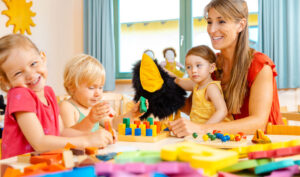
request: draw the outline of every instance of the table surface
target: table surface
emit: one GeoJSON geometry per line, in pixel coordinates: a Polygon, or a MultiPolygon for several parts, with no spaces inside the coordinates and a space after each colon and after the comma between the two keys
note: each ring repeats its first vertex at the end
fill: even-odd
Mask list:
{"type": "MultiPolygon", "coordinates": [[[[130,142],[125,142],[119,141],[114,144],[108,146],[104,149],[98,151],[99,154],[104,154],[112,152],[122,152],[126,151],[145,150],[155,150],[159,151],[163,146],[176,143],[185,141],[185,138],[180,138],[170,137],[154,143],[130,142]]],[[[11,157],[13,158],[3,159],[5,160],[0,160],[0,164],[8,164],[18,169],[23,169],[24,167],[29,165],[30,164],[17,162],[17,157],[11,157]]],[[[300,139],[300,136],[282,135],[267,135],[271,140],[273,142],[290,141],[288,140],[300,139]]],[[[247,145],[251,145],[253,143],[250,141],[254,135],[250,135],[246,137],[248,141],[247,145]]]]}

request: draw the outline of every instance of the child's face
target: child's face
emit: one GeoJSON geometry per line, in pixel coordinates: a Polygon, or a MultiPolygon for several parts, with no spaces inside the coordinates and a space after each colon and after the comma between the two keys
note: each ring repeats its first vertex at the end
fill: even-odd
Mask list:
{"type": "Polygon", "coordinates": [[[91,107],[96,104],[102,99],[103,93],[103,87],[104,83],[99,82],[95,82],[91,85],[89,85],[85,83],[79,85],[74,91],[72,98],[81,105],[87,108],[91,107]]]}
{"type": "Polygon", "coordinates": [[[11,88],[18,87],[24,87],[28,88],[32,90],[37,94],[44,93],[44,87],[46,83],[47,75],[46,58],[43,53],[39,54],[38,55],[37,51],[30,47],[26,48],[21,47],[17,48],[11,50],[10,54],[5,62],[1,66],[6,74],[11,88]]]}
{"type": "Polygon", "coordinates": [[[165,55],[167,60],[170,61],[174,60],[175,56],[174,52],[171,50],[167,50],[165,55]]]}
{"type": "Polygon", "coordinates": [[[190,79],[196,83],[200,83],[207,80],[207,79],[211,79],[211,74],[214,70],[215,68],[215,64],[212,64],[210,63],[206,60],[201,57],[193,55],[190,55],[186,57],[186,61],[185,66],[186,64],[186,69],[190,79]]]}

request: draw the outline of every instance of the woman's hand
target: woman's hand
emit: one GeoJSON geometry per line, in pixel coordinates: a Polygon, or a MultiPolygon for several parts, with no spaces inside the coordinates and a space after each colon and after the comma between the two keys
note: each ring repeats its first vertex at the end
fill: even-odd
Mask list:
{"type": "Polygon", "coordinates": [[[191,135],[195,132],[202,134],[203,130],[201,130],[201,125],[191,122],[191,121],[184,118],[180,118],[174,121],[172,121],[168,124],[170,124],[170,128],[172,132],[173,132],[175,136],[180,137],[184,137],[190,135],[191,135]]]}
{"type": "Polygon", "coordinates": [[[93,106],[88,115],[89,120],[93,123],[97,123],[98,122],[103,118],[109,117],[109,114],[112,114],[112,110],[110,106],[109,107],[109,103],[104,101],[105,102],[101,102],[93,106]]]}

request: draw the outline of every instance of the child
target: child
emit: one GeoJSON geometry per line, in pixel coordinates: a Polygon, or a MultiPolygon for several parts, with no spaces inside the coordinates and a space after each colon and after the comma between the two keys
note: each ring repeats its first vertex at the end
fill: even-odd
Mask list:
{"type": "Polygon", "coordinates": [[[30,39],[23,35],[19,34],[12,34],[0,38],[0,86],[2,90],[7,91],[7,105],[5,115],[4,129],[2,141],[2,158],[6,158],[34,151],[46,151],[64,147],[68,142],[78,147],[85,147],[89,146],[104,147],[113,142],[111,133],[103,129],[96,132],[91,133],[80,131],[75,128],[64,128],[60,115],[55,95],[51,87],[46,86],[47,72],[46,61],[46,57],[44,53],[39,51],[34,43],[30,39]]]}
{"type": "Polygon", "coordinates": [[[216,62],[216,57],[213,51],[208,47],[204,45],[200,45],[190,49],[186,55],[186,62],[185,60],[186,70],[190,78],[194,83],[194,85],[188,85],[184,86],[185,90],[193,91],[192,102],[192,106],[190,114],[190,118],[192,122],[210,124],[217,123],[223,120],[227,116],[227,111],[226,104],[224,100],[221,86],[220,81],[216,81],[212,80],[211,75],[215,70],[216,68],[215,60],[216,62]]]}
{"type": "Polygon", "coordinates": [[[68,62],[65,68],[64,75],[64,86],[66,90],[71,97],[67,100],[62,101],[59,106],[60,106],[61,115],[65,126],[70,127],[79,122],[84,121],[93,122],[93,126],[92,131],[95,131],[99,129],[99,119],[102,126],[105,119],[106,121],[109,116],[114,119],[112,119],[112,125],[114,129],[117,129],[119,123],[122,123],[122,117],[128,117],[132,118],[141,116],[138,109],[139,105],[139,102],[133,106],[133,107],[129,113],[115,117],[114,112],[109,106],[107,102],[101,102],[103,94],[103,88],[105,81],[105,71],[103,66],[98,60],[91,56],[85,54],[81,54],[76,56],[68,62]],[[95,113],[93,113],[93,108],[96,104],[97,108],[101,114],[94,116],[90,116],[95,113]],[[95,117],[99,117],[96,120],[95,117]]]}

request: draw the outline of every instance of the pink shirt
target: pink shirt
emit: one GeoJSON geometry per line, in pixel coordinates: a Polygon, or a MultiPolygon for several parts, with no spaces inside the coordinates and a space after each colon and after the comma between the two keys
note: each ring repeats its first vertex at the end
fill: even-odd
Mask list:
{"type": "Polygon", "coordinates": [[[2,139],[2,159],[34,151],[32,147],[26,139],[21,130],[14,116],[14,113],[22,111],[29,112],[34,112],[41,124],[44,130],[45,135],[52,135],[59,136],[59,120],[58,118],[59,114],[59,110],[55,95],[51,87],[45,86],[44,90],[44,94],[47,101],[48,105],[43,104],[39,99],[35,93],[31,90],[27,88],[14,88],[10,89],[7,95],[7,105],[5,114],[4,127],[2,139]]]}

